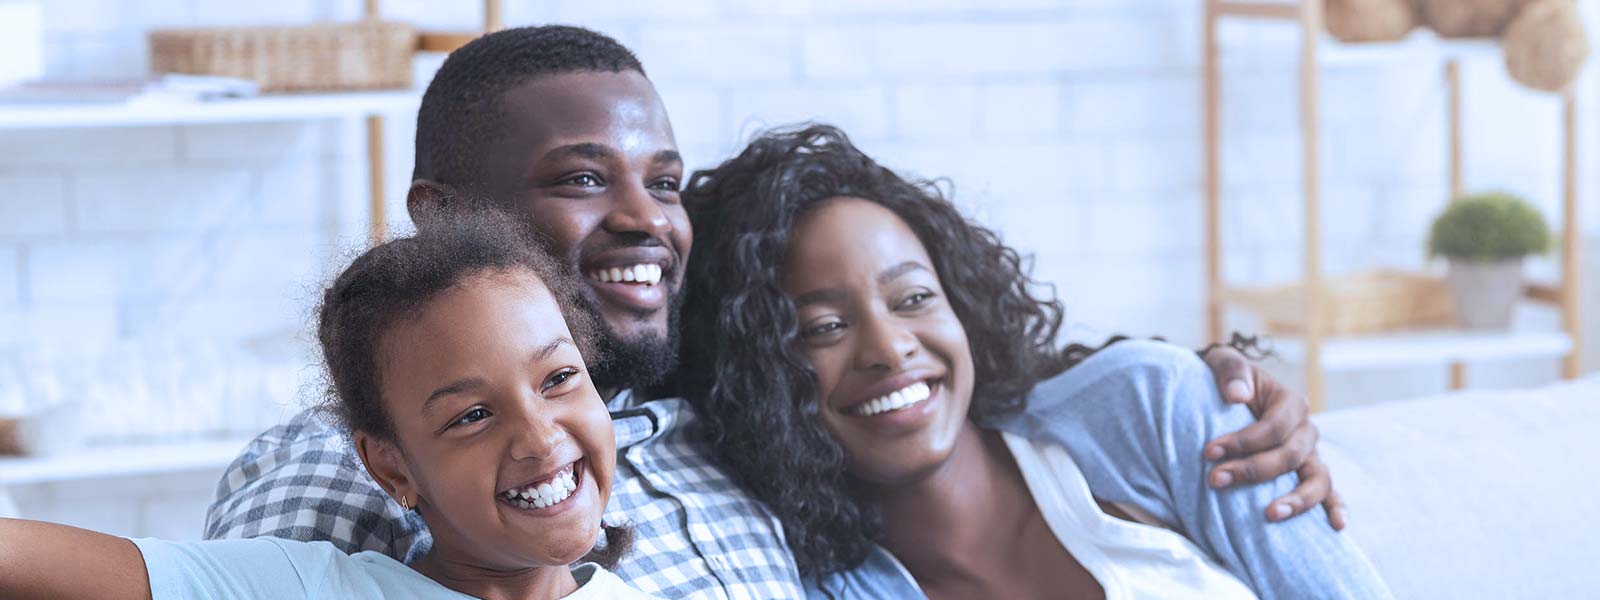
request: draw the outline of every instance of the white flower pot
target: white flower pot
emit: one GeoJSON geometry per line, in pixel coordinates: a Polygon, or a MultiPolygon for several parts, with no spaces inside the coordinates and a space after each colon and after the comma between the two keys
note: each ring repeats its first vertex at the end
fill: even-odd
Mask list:
{"type": "Polygon", "coordinates": [[[1453,258],[1449,259],[1448,278],[1457,309],[1458,319],[1462,326],[1469,329],[1509,329],[1514,306],[1523,294],[1523,258],[1519,258],[1494,261],[1472,261],[1453,258]]]}

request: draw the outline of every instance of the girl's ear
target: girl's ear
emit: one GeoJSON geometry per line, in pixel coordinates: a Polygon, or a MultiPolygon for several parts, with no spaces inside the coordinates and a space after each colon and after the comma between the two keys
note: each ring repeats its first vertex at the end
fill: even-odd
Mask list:
{"type": "Polygon", "coordinates": [[[397,503],[404,496],[409,506],[416,506],[420,497],[409,468],[399,448],[392,442],[384,440],[363,432],[356,432],[354,441],[357,452],[368,473],[397,503]]]}

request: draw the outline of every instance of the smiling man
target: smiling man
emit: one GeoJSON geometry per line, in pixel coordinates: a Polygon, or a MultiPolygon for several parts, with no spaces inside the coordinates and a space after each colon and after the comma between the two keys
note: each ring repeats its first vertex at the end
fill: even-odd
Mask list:
{"type": "MultiPolygon", "coordinates": [[[[637,58],[612,39],[581,28],[550,26],[507,30],[485,36],[451,54],[428,87],[418,115],[415,177],[407,205],[419,229],[473,203],[490,204],[524,219],[553,254],[583,276],[585,308],[603,324],[600,356],[586,357],[612,412],[619,453],[614,491],[604,520],[631,525],[635,548],[615,572],[642,591],[667,597],[716,598],[788,598],[802,595],[797,569],[774,515],[740,488],[714,460],[695,416],[683,400],[650,395],[676,368],[679,303],[693,232],[678,194],[685,170],[666,111],[637,58]]],[[[224,476],[208,515],[207,538],[275,536],[331,541],[345,551],[378,550],[409,561],[425,555],[432,541],[419,518],[390,501],[360,467],[340,433],[309,411],[253,440],[224,476]]],[[[1278,503],[1300,513],[1330,497],[1327,474],[1314,454],[1315,431],[1307,421],[1303,399],[1274,385],[1234,352],[1225,350],[1207,355],[1221,382],[1263,417],[1258,424],[1210,443],[1206,452],[1234,484],[1263,480],[1300,469],[1302,487],[1278,503]]]]}

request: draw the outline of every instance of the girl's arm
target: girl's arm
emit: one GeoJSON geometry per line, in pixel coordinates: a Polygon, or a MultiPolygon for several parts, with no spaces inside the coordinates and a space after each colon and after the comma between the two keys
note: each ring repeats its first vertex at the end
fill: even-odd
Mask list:
{"type": "Polygon", "coordinates": [[[0,518],[0,597],[28,599],[35,598],[135,599],[142,600],[151,598],[150,584],[142,556],[135,544],[127,539],[63,525],[25,520],[0,518]]]}

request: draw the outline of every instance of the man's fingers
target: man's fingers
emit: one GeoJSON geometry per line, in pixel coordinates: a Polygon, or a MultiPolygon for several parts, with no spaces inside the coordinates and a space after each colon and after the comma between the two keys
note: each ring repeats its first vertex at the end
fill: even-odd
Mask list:
{"type": "MultiPolygon", "coordinates": [[[[1349,514],[1348,509],[1337,492],[1331,488],[1331,479],[1327,498],[1322,502],[1327,513],[1329,522],[1335,531],[1343,531],[1347,525],[1349,514]]],[[[1320,464],[1320,458],[1317,462],[1320,464]]]]}
{"type": "Polygon", "coordinates": [[[1206,352],[1203,358],[1210,368],[1225,401],[1232,403],[1246,403],[1254,399],[1256,388],[1253,370],[1244,355],[1233,348],[1225,346],[1218,346],[1206,352]]]}
{"type": "Polygon", "coordinates": [[[1307,462],[1298,469],[1299,483],[1290,493],[1273,501],[1266,510],[1268,520],[1276,522],[1297,516],[1324,502],[1332,496],[1331,479],[1327,468],[1316,456],[1312,456],[1307,462]]]}
{"type": "MultiPolygon", "coordinates": [[[[1285,443],[1294,432],[1308,424],[1305,408],[1300,403],[1279,400],[1269,405],[1268,410],[1255,422],[1238,431],[1224,435],[1208,443],[1205,449],[1205,459],[1215,461],[1233,458],[1241,458],[1276,448],[1285,443]]],[[[1288,395],[1280,391],[1277,395],[1288,395]]]]}
{"type": "MultiPolygon", "coordinates": [[[[1318,431],[1307,423],[1277,443],[1268,445],[1266,451],[1229,455],[1246,457],[1219,464],[1211,470],[1210,483],[1218,488],[1269,480],[1296,470],[1313,454],[1318,436],[1318,431]]],[[[1248,428],[1230,436],[1238,439],[1248,432],[1248,428]]],[[[1225,436],[1217,441],[1225,444],[1229,443],[1229,436],[1225,436]]],[[[1278,433],[1273,431],[1262,434],[1276,437],[1278,433]]],[[[1251,427],[1264,424],[1259,422],[1251,427]]]]}

